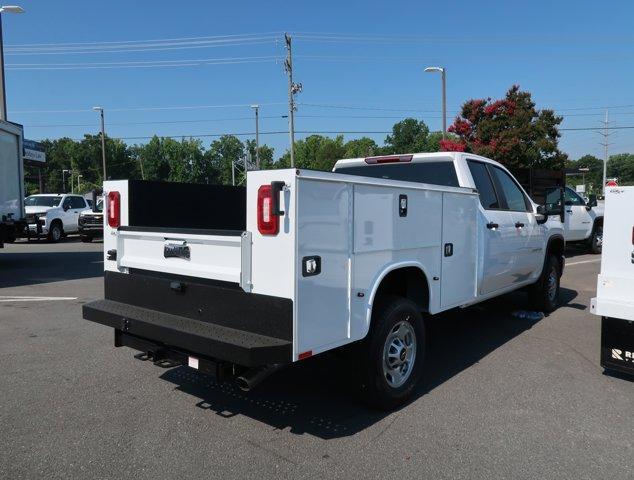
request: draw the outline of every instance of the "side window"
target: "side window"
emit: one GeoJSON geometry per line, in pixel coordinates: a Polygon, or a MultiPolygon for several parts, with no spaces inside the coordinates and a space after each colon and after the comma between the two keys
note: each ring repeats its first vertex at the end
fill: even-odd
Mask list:
{"type": "Polygon", "coordinates": [[[585,203],[582,198],[578,195],[571,189],[567,187],[566,187],[564,192],[565,204],[571,206],[585,205],[585,203]]]}
{"type": "Polygon", "coordinates": [[[71,208],[72,206],[72,197],[66,197],[63,202],[62,207],[65,208],[71,208]]]}
{"type": "Polygon", "coordinates": [[[82,209],[86,207],[84,199],[80,197],[72,197],[71,202],[71,208],[76,209],[82,208],[82,209]]]}
{"type": "Polygon", "coordinates": [[[468,165],[476,187],[479,193],[480,201],[484,209],[499,209],[500,205],[490,176],[484,163],[468,160],[468,165]]]}
{"type": "Polygon", "coordinates": [[[505,197],[507,205],[507,209],[511,211],[519,211],[524,212],[528,210],[525,196],[514,180],[503,170],[497,167],[493,166],[492,170],[497,180],[499,189],[501,189],[505,197]]]}

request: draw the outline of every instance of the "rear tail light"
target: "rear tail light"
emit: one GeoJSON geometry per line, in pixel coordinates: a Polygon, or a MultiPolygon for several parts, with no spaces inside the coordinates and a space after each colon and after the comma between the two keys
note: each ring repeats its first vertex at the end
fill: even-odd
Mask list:
{"type": "Polygon", "coordinates": [[[116,191],[112,191],[108,193],[107,200],[107,215],[108,225],[112,228],[118,228],[120,225],[120,193],[116,191]]]}
{"type": "Polygon", "coordinates": [[[259,232],[263,235],[276,235],[279,231],[279,217],[275,203],[277,200],[273,194],[273,189],[271,185],[263,185],[258,188],[257,209],[257,222],[259,232]]]}

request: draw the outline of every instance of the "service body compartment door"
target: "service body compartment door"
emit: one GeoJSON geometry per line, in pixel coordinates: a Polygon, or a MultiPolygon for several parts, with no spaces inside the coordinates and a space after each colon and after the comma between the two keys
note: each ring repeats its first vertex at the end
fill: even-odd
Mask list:
{"type": "Polygon", "coordinates": [[[317,353],[338,344],[345,343],[349,336],[349,296],[351,277],[351,254],[352,244],[350,219],[352,204],[352,185],[341,182],[330,182],[299,178],[297,185],[298,190],[297,215],[298,222],[297,235],[297,257],[296,274],[297,278],[296,355],[309,351],[317,353]]]}
{"type": "Polygon", "coordinates": [[[468,303],[476,298],[477,266],[477,226],[478,196],[453,193],[443,193],[442,245],[441,304],[443,309],[468,303]]]}

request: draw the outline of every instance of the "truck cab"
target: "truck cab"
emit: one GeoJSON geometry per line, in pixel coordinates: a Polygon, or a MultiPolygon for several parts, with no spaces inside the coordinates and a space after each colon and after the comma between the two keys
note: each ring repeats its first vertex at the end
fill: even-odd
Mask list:
{"type": "MultiPolygon", "coordinates": [[[[564,236],[567,243],[585,245],[590,253],[599,254],[601,253],[603,241],[603,227],[604,211],[603,207],[598,205],[596,196],[591,195],[587,201],[570,187],[564,187],[564,207],[565,211],[564,236]]],[[[549,196],[547,202],[555,204],[558,200],[558,192],[552,192],[549,196]]]]}

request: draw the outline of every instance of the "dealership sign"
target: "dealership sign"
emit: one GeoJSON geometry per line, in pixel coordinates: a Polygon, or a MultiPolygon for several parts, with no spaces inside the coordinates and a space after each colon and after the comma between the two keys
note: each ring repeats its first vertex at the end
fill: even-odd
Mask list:
{"type": "Polygon", "coordinates": [[[24,160],[39,162],[46,162],[46,157],[43,145],[41,143],[30,140],[23,140],[23,156],[24,160]]]}

